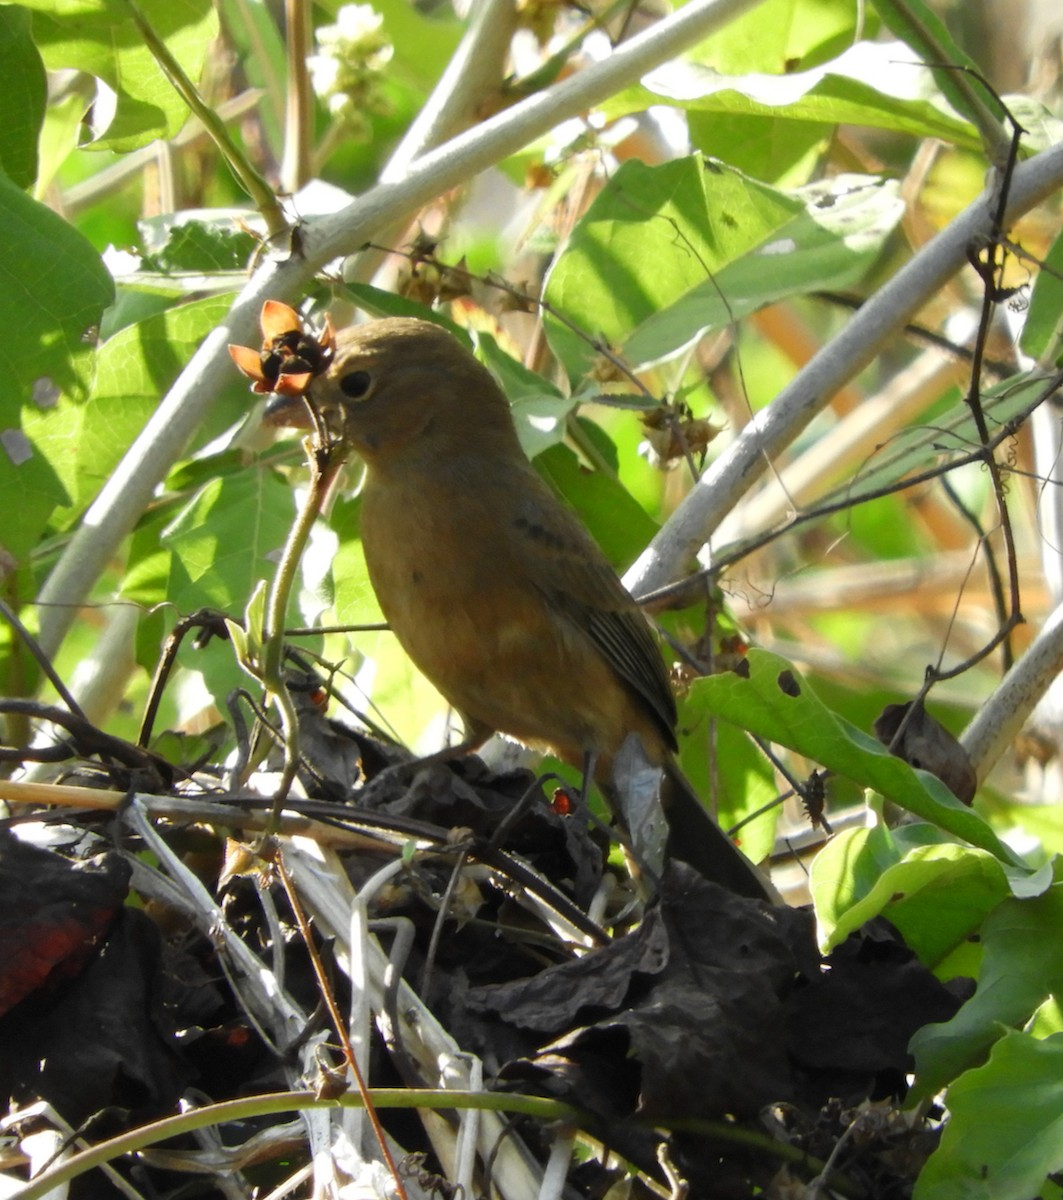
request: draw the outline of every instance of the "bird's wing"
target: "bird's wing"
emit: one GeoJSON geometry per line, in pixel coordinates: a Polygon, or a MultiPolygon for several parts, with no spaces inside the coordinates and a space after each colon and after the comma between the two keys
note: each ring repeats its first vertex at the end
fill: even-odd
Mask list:
{"type": "Polygon", "coordinates": [[[618,579],[606,557],[575,515],[559,502],[529,466],[537,486],[519,489],[520,497],[514,505],[514,534],[537,563],[535,571],[528,573],[532,583],[592,641],[619,676],[629,684],[661,726],[666,742],[674,747],[675,704],[662,658],[644,615],[618,579]]]}

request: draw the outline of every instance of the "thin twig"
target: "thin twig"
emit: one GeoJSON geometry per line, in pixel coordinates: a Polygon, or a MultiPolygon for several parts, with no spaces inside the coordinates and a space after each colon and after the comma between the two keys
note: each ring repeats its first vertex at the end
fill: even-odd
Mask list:
{"type": "Polygon", "coordinates": [[[217,114],[204,100],[175,57],[133,0],[124,0],[150,52],[175,89],[211,136],[235,176],[252,200],[265,221],[270,237],[278,237],[288,231],[288,224],[275,194],[230,135],[224,123],[217,114]]]}

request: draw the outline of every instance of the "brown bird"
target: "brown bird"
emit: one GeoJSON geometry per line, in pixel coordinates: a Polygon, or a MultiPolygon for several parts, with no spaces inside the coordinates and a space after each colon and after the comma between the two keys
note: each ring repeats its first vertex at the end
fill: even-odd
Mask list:
{"type": "Polygon", "coordinates": [[[589,761],[604,791],[611,785],[613,760],[628,734],[636,731],[648,758],[665,770],[662,797],[669,825],[671,852],[716,881],[744,895],[775,898],[770,884],[711,819],[674,762],[676,709],[663,660],[644,616],[580,521],[548,488],[522,452],[506,397],[487,370],[446,330],[422,320],[392,318],[342,330],[336,336],[330,364],[305,389],[327,426],[364,460],[366,473],[362,495],[361,532],[370,578],[388,624],[412,660],[466,721],[470,749],[499,731],[585,769],[589,761]]]}

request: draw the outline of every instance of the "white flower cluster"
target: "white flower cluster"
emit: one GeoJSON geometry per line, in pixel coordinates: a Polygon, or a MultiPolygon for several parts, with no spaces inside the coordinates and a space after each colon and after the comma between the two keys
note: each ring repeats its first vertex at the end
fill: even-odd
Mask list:
{"type": "Polygon", "coordinates": [[[336,13],[336,24],[319,27],[316,36],[320,53],[308,57],[307,63],[314,91],[325,103],[334,116],[358,125],[364,124],[364,112],[387,112],[387,102],[379,86],[379,75],[392,56],[393,48],[382,28],[382,16],[368,4],[343,5],[336,13]]]}

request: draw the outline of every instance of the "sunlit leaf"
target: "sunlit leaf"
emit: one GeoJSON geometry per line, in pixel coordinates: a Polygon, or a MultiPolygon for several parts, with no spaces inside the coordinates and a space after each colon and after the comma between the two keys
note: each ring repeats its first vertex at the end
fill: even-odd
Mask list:
{"type": "Polygon", "coordinates": [[[13,5],[0,6],[0,41],[4,58],[3,119],[0,123],[0,169],[20,188],[31,187],[37,176],[38,137],[44,116],[47,92],[45,70],[39,53],[31,37],[29,15],[22,9],[13,5]]]}
{"type": "MultiPolygon", "coordinates": [[[[129,150],[161,137],[171,137],[185,121],[189,110],[157,63],[124,0],[20,0],[34,11],[33,34],[48,69],[76,68],[98,78],[117,96],[113,117],[91,145],[99,149],[129,150]]],[[[210,0],[138,0],[139,10],[194,84],[198,80],[206,52],[219,26],[210,0]]]]}
{"type": "Polygon", "coordinates": [[[950,1117],[940,1144],[915,1183],[914,1200],[970,1200],[974,1197],[990,1197],[994,1200],[1026,1200],[1032,1196],[1046,1196],[1047,1177],[1063,1169],[1063,1033],[1040,1040],[1025,1033],[1010,1032],[996,1044],[986,1064],[965,1074],[948,1089],[947,1100],[950,1117]]]}

